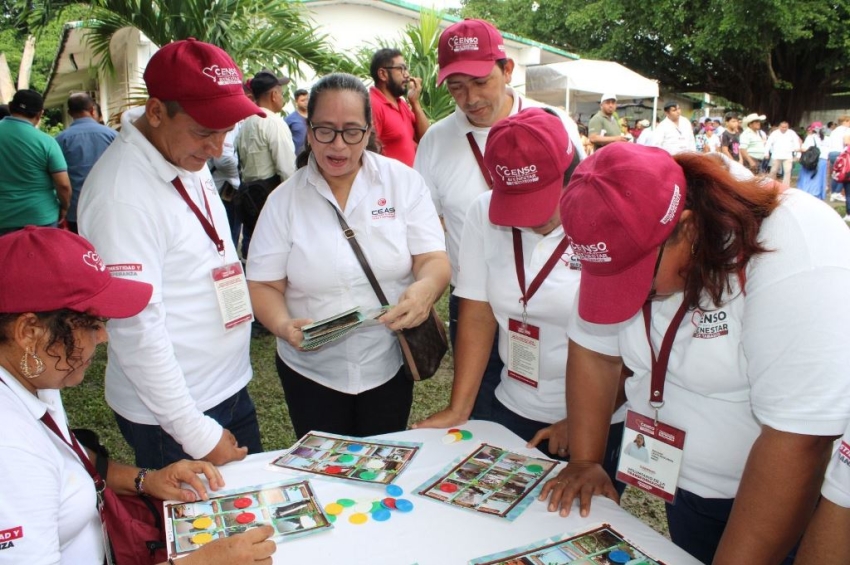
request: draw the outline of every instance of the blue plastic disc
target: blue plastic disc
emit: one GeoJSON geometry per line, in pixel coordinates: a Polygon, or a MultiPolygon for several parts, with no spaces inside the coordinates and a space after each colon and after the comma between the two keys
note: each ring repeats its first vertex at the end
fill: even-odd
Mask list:
{"type": "Polygon", "coordinates": [[[371,515],[374,520],[379,522],[388,521],[391,517],[391,513],[388,509],[382,509],[374,511],[371,515]]]}
{"type": "Polygon", "coordinates": [[[391,484],[386,486],[386,491],[389,496],[397,498],[404,494],[404,490],[397,485],[391,484]]]}
{"type": "Polygon", "coordinates": [[[409,512],[413,510],[414,506],[412,502],[406,499],[397,499],[395,503],[396,505],[396,509],[401,512],[409,512]]]}

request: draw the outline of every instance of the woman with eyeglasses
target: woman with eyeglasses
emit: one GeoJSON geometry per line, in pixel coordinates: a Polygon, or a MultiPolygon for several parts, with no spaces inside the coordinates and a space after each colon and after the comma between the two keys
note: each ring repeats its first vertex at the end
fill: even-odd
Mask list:
{"type": "Polygon", "coordinates": [[[632,419],[646,425],[636,431],[653,434],[652,471],[659,442],[682,437],[681,462],[674,502],[666,507],[671,539],[704,563],[786,564],[816,503],[833,440],[844,432],[850,419],[850,351],[838,337],[846,332],[846,314],[824,297],[824,288],[850,288],[850,232],[828,206],[793,189],[782,192],[758,179],[738,180],[717,160],[693,152],[671,156],[660,149],[620,143],[598,152],[579,165],[561,200],[561,221],[582,264],[577,316],[571,322],[567,384],[571,463],[544,487],[541,498],[549,498],[549,509],[567,515],[576,497],[583,517],[589,513],[592,494],[618,499],[600,463],[609,422],[604,417],[616,400],[621,365],[635,372],[624,384],[632,419]]]}
{"type": "Polygon", "coordinates": [[[277,366],[295,432],[300,438],[310,429],[359,437],[405,430],[412,402],[412,382],[405,376],[395,331],[421,325],[448,284],[450,273],[443,232],[427,187],[418,173],[401,163],[366,150],[372,133],[369,94],[362,82],[353,76],[336,72],[321,79],[311,90],[308,106],[307,146],[299,161],[299,171],[271,194],[261,214],[252,240],[247,270],[251,298],[256,316],[277,338],[277,366]],[[378,319],[382,324],[361,328],[316,350],[302,350],[302,326],[359,307],[364,313],[380,309],[380,303],[341,226],[338,214],[342,215],[364,253],[371,268],[392,307],[378,319]]]}

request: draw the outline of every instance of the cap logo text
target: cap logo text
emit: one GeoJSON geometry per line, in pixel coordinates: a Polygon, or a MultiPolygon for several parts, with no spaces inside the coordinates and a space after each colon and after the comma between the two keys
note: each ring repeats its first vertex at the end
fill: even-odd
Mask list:
{"type": "Polygon", "coordinates": [[[497,165],[495,168],[496,172],[502,180],[508,186],[512,186],[537,182],[541,179],[537,174],[537,166],[533,164],[525,166],[511,169],[503,165],[497,165]]]}
{"type": "Polygon", "coordinates": [[[448,39],[447,45],[455,52],[470,51],[477,51],[479,39],[476,37],[469,37],[453,36],[448,39]]]}
{"type": "Polygon", "coordinates": [[[202,69],[203,74],[211,79],[220,86],[226,86],[236,84],[241,84],[241,79],[238,70],[232,67],[223,68],[218,65],[213,65],[202,69]]]}
{"type": "Polygon", "coordinates": [[[666,224],[670,222],[675,216],[675,214],[681,199],[680,190],[678,184],[674,185],[673,194],[670,203],[666,212],[664,216],[661,220],[661,224],[666,224]]]}

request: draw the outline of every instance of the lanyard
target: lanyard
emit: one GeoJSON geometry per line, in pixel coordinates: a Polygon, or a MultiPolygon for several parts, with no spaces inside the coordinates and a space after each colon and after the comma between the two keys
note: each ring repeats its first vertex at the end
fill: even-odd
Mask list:
{"type": "Polygon", "coordinates": [[[523,306],[523,324],[526,324],[527,318],[527,304],[554,268],[558,261],[563,255],[568,245],[568,241],[566,236],[563,237],[547,261],[532,281],[530,286],[526,289],[526,284],[521,231],[515,227],[512,228],[515,263],[517,278],[522,294],[519,301],[523,306]]]}
{"type": "Polygon", "coordinates": [[[201,190],[207,214],[205,217],[198,207],[189,196],[180,178],[176,176],[172,184],[195,215],[209,238],[214,244],[218,253],[223,256],[225,252],[224,243],[217,233],[214,225],[212,222],[212,215],[207,198],[203,190],[201,190]]]}
{"type": "Polygon", "coordinates": [[[643,304],[643,314],[648,342],[651,355],[651,365],[652,369],[651,382],[651,396],[648,404],[655,409],[655,419],[656,425],[658,420],[658,411],[664,404],[664,388],[668,365],[674,339],[688,308],[687,302],[684,300],[677,311],[664,335],[659,353],[657,358],[653,349],[650,334],[651,308],[652,304],[649,300],[643,304]]]}
{"type": "MultiPolygon", "coordinates": [[[[466,132],[466,137],[477,163],[480,171],[489,189],[493,189],[493,181],[491,176],[484,163],[483,155],[472,133],[473,132],[466,132]]],[[[518,101],[518,112],[522,110],[522,100],[521,97],[518,101]]]]}

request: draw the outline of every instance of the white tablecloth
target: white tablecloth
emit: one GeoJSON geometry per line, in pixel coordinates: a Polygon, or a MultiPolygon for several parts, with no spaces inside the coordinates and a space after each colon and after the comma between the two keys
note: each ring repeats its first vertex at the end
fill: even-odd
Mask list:
{"type": "MultiPolygon", "coordinates": [[[[649,555],[672,565],[698,564],[696,560],[608,499],[595,496],[589,517],[580,518],[576,504],[568,518],[547,511],[545,503],[536,501],[514,522],[453,507],[414,494],[414,489],[459,457],[466,456],[480,443],[488,443],[520,453],[539,456],[539,451],[526,449],[524,441],[501,425],[484,421],[471,421],[460,427],[473,433],[473,439],[446,445],[440,441],[447,431],[440,429],[407,431],[381,436],[392,440],[422,442],[422,448],[409,468],[394,482],[405,490],[404,497],[412,501],[416,507],[409,513],[392,512],[391,520],[384,522],[369,520],[365,525],[353,525],[345,519],[349,513],[344,514],[331,531],[280,543],[273,561],[277,564],[300,564],[439,565],[462,565],[474,558],[525,545],[554,535],[578,532],[606,522],[649,555]]],[[[227,490],[284,480],[300,473],[268,469],[268,463],[284,452],[269,452],[250,456],[243,461],[221,467],[227,490]]],[[[311,476],[311,482],[322,506],[342,498],[371,500],[386,497],[383,487],[361,485],[311,476]]]]}

